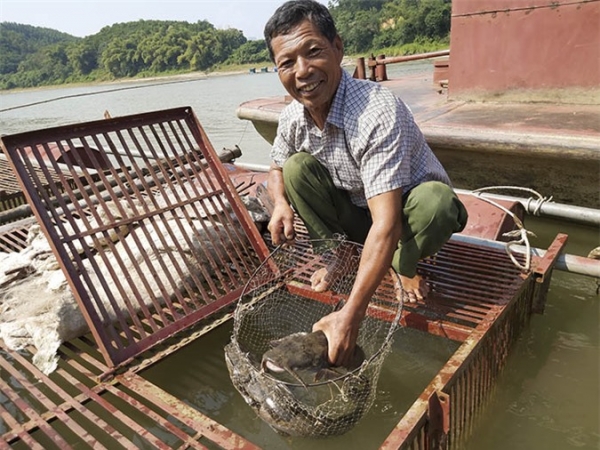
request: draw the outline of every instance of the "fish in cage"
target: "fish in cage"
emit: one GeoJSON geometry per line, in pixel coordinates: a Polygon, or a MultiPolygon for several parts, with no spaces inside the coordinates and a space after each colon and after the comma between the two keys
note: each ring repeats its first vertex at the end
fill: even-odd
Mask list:
{"type": "Polygon", "coordinates": [[[327,339],[322,332],[312,332],[313,324],[340,307],[349,297],[358,269],[362,245],[341,239],[299,241],[277,247],[253,274],[242,292],[234,313],[234,325],[230,343],[225,348],[225,358],[232,383],[250,407],[277,432],[289,436],[322,437],[342,434],[348,431],[368,412],[374,401],[379,374],[386,356],[391,350],[394,331],[398,328],[402,307],[402,293],[398,276],[391,268],[373,295],[359,330],[353,362],[346,367],[334,367],[329,364],[327,353],[327,339]],[[327,273],[327,289],[317,291],[312,287],[311,278],[318,270],[327,273]]]}
{"type": "Polygon", "coordinates": [[[365,356],[364,352],[360,346],[356,344],[351,361],[346,367],[336,367],[331,365],[328,360],[328,345],[327,338],[323,331],[319,330],[311,333],[303,332],[294,333],[271,342],[271,349],[265,352],[262,358],[261,365],[262,371],[278,374],[286,372],[306,388],[307,384],[298,372],[303,371],[315,374],[313,381],[319,381],[323,379],[331,380],[344,375],[349,370],[355,370],[363,363],[365,356]]]}

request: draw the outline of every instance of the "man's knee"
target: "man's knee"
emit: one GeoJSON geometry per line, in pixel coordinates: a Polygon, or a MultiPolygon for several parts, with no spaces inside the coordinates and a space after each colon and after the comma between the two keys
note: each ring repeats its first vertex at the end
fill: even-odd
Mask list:
{"type": "Polygon", "coordinates": [[[452,188],[445,184],[440,182],[431,182],[430,193],[430,199],[433,210],[431,212],[432,216],[442,223],[448,223],[451,227],[455,228],[459,225],[453,226],[459,221],[460,213],[459,206],[461,203],[458,199],[452,188]]]}
{"type": "Polygon", "coordinates": [[[300,152],[294,154],[288,158],[285,162],[283,166],[283,173],[285,178],[296,178],[305,174],[314,164],[319,164],[315,157],[305,152],[300,152]]]}
{"type": "Polygon", "coordinates": [[[433,181],[424,183],[414,188],[410,195],[406,205],[413,215],[413,222],[419,228],[425,228],[431,226],[438,227],[441,229],[448,229],[450,233],[462,230],[466,224],[467,216],[466,210],[450,186],[440,182],[433,181]]]}
{"type": "Polygon", "coordinates": [[[335,188],[332,180],[327,169],[313,156],[305,152],[301,152],[293,155],[287,159],[283,166],[283,175],[286,192],[295,191],[300,192],[303,196],[312,195],[311,192],[328,192],[335,188]]]}

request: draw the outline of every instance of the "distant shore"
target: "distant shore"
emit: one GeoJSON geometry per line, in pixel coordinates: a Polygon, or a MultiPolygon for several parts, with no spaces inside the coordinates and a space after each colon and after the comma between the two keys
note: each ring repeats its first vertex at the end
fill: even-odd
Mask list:
{"type": "Polygon", "coordinates": [[[156,75],[145,77],[122,78],[111,80],[87,81],[40,86],[24,88],[18,88],[7,90],[0,90],[0,93],[13,93],[40,90],[84,86],[120,85],[132,83],[159,81],[191,81],[216,77],[237,75],[249,73],[249,68],[253,67],[251,64],[247,69],[239,68],[228,70],[221,69],[207,72],[201,71],[170,74],[156,75]]]}
{"type": "MultiPolygon", "coordinates": [[[[228,76],[246,74],[250,74],[250,69],[255,68],[258,74],[261,67],[268,67],[269,72],[273,72],[274,66],[267,63],[262,63],[253,65],[249,64],[230,68],[224,67],[209,71],[202,71],[179,73],[166,74],[162,75],[159,74],[146,77],[121,78],[112,80],[88,81],[39,86],[24,88],[16,88],[8,90],[0,90],[0,93],[11,93],[50,89],[55,89],[63,87],[92,86],[109,85],[119,85],[131,83],[162,81],[168,80],[173,82],[182,81],[191,81],[216,77],[228,76]]],[[[355,64],[355,58],[346,56],[342,62],[343,67],[355,64]]]]}

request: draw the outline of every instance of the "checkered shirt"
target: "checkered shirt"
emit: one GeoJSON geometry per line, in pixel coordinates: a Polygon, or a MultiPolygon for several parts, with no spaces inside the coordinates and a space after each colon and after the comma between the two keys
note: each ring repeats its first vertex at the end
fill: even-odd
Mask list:
{"type": "Polygon", "coordinates": [[[452,185],[444,169],[427,144],[408,107],[389,90],[373,82],[354,79],[346,71],[342,71],[342,77],[323,130],[319,129],[301,103],[294,101],[285,108],[280,115],[277,135],[271,151],[271,158],[277,166],[282,167],[287,158],[297,152],[308,152],[318,159],[328,170],[336,187],[349,192],[352,202],[358,206],[366,207],[368,198],[399,188],[405,193],[420,183],[435,180],[452,185]]]}

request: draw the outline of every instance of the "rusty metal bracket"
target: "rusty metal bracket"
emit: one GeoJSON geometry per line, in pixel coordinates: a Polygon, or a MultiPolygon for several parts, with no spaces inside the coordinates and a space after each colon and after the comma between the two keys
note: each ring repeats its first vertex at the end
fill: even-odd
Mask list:
{"type": "Polygon", "coordinates": [[[429,450],[442,450],[448,448],[448,435],[450,428],[450,396],[444,392],[437,390],[429,397],[428,406],[429,427],[428,431],[429,443],[429,450]]]}
{"type": "Polygon", "coordinates": [[[543,314],[545,308],[545,304],[551,278],[552,271],[558,258],[563,251],[568,239],[568,235],[559,233],[547,250],[537,263],[534,270],[535,284],[532,302],[532,311],[539,314],[543,314]]]}

